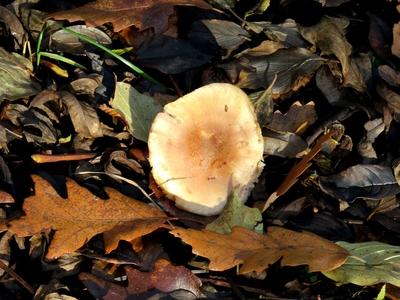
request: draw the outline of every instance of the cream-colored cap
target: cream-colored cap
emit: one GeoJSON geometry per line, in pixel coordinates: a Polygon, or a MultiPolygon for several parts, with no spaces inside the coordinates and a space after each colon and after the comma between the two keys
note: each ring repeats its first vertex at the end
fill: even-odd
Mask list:
{"type": "Polygon", "coordinates": [[[175,200],[177,207],[199,215],[215,215],[220,213],[224,207],[230,194],[235,190],[242,201],[246,201],[252,188],[263,168],[263,140],[260,127],[257,121],[253,106],[248,97],[243,91],[234,85],[223,83],[214,83],[202,87],[165,106],[164,111],[157,115],[152,125],[148,140],[149,152],[149,160],[152,167],[152,173],[155,180],[171,199],[175,200]]]}

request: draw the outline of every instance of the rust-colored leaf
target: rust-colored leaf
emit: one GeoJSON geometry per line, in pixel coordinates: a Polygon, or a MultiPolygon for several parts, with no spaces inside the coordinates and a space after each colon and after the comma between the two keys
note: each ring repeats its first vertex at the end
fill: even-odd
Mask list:
{"type": "Polygon", "coordinates": [[[176,229],[170,232],[175,236],[180,238],[186,243],[191,245],[195,254],[208,258],[210,261],[209,270],[220,271],[226,270],[238,265],[242,265],[240,269],[241,274],[249,273],[254,271],[259,274],[263,271],[270,265],[282,258],[281,263],[284,266],[289,266],[308,265],[311,272],[328,270],[332,270],[338,267],[344,263],[348,255],[347,251],[331,242],[309,232],[297,232],[278,227],[270,227],[266,235],[259,234],[250,230],[240,227],[234,227],[231,234],[227,235],[205,230],[200,231],[191,229],[176,229]]]}
{"type": "MultiPolygon", "coordinates": [[[[54,229],[55,233],[45,258],[54,259],[66,253],[70,253],[80,248],[84,243],[97,234],[114,230],[117,226],[120,230],[118,238],[122,240],[129,240],[151,232],[155,228],[154,223],[162,224],[167,218],[164,213],[155,208],[126,196],[113,189],[106,189],[110,199],[106,200],[100,199],[87,190],[71,180],[67,180],[68,199],[62,199],[51,186],[48,182],[38,176],[32,176],[35,184],[35,195],[26,199],[23,206],[26,216],[10,222],[10,230],[18,236],[29,236],[45,230],[54,229]],[[147,231],[142,225],[147,222],[153,222],[147,231]]],[[[118,245],[114,240],[109,240],[112,246],[108,246],[108,250],[118,245]]]]}
{"type": "Polygon", "coordinates": [[[100,291],[102,292],[101,299],[131,299],[130,297],[134,298],[137,294],[142,294],[151,290],[154,290],[166,293],[172,292],[176,290],[184,290],[189,291],[197,297],[202,297],[202,294],[200,290],[201,280],[193,274],[186,268],[182,266],[175,266],[165,259],[161,259],[156,262],[153,272],[142,272],[134,268],[130,267],[125,268],[129,283],[127,287],[109,283],[88,273],[80,273],[80,279],[94,296],[98,296],[100,291]]]}
{"type": "Polygon", "coordinates": [[[195,6],[206,9],[211,9],[211,6],[202,0],[145,0],[141,1],[133,0],[98,0],[75,9],[53,13],[48,17],[60,20],[65,18],[71,22],[83,20],[87,25],[94,26],[99,26],[106,23],[113,23],[115,33],[131,26],[134,26],[140,30],[153,28],[155,33],[162,33],[166,31],[168,27],[168,19],[174,12],[174,7],[180,5],[191,6],[195,6]]]}

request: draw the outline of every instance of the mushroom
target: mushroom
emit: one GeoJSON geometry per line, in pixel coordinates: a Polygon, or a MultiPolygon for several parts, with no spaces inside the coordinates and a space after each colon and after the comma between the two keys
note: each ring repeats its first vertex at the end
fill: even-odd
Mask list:
{"type": "Polygon", "coordinates": [[[202,87],[166,105],[163,112],[159,113],[153,121],[149,135],[148,143],[149,149],[149,161],[152,167],[152,173],[155,180],[169,198],[175,201],[177,207],[193,213],[206,216],[219,214],[223,209],[230,194],[235,190],[242,202],[246,201],[263,167],[263,137],[251,102],[246,94],[236,86],[224,83],[214,83],[202,87]]]}

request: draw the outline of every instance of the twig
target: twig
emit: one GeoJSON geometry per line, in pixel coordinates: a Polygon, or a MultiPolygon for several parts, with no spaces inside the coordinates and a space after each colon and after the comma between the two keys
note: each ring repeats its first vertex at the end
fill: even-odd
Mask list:
{"type": "Polygon", "coordinates": [[[18,282],[26,289],[32,294],[35,294],[35,291],[32,286],[21,277],[13,270],[0,260],[0,268],[2,269],[12,277],[18,282]]]}
{"type": "Polygon", "coordinates": [[[281,184],[275,192],[270,195],[265,204],[262,211],[263,212],[271,206],[277,199],[288,191],[297,181],[299,176],[301,176],[312,164],[310,161],[321,151],[323,144],[331,138],[333,132],[328,132],[319,138],[313,148],[303,157],[301,161],[294,166],[281,184]]]}
{"type": "Polygon", "coordinates": [[[31,155],[32,160],[33,160],[37,163],[50,163],[64,161],[72,161],[90,159],[96,156],[96,154],[94,153],[76,153],[72,154],[58,154],[54,155],[44,154],[35,154],[31,155]]]}

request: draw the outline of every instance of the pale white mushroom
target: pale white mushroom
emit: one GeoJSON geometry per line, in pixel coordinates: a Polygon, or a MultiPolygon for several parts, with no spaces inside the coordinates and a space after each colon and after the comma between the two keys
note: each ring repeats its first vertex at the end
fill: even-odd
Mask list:
{"type": "Polygon", "coordinates": [[[149,158],[154,179],[170,199],[175,200],[177,207],[199,215],[216,215],[222,211],[230,194],[235,190],[242,201],[246,201],[263,167],[263,138],[252,104],[246,94],[236,86],[224,83],[214,83],[202,87],[165,106],[164,111],[157,115],[152,125],[149,136],[148,143],[150,153],[149,158]]]}

